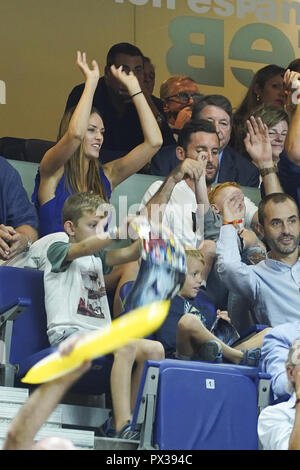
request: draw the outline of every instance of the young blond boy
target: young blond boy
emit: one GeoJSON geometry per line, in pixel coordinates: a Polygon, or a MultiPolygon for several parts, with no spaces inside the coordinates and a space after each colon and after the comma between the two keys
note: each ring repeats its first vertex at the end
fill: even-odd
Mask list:
{"type": "MultiPolygon", "coordinates": [[[[48,235],[37,242],[44,247],[43,256],[44,272],[45,304],[47,316],[49,342],[53,345],[57,345],[69,336],[102,328],[111,322],[110,312],[105,287],[103,274],[109,273],[112,266],[139,259],[140,253],[139,239],[127,247],[108,251],[104,251],[120,233],[120,229],[116,229],[113,233],[103,231],[108,219],[105,213],[105,203],[100,196],[88,192],[72,194],[65,202],[62,215],[65,232],[48,235]]],[[[111,375],[111,389],[113,409],[113,420],[106,424],[104,431],[107,435],[134,440],[138,436],[130,429],[131,411],[134,405],[145,360],[160,360],[164,358],[164,350],[159,342],[142,339],[133,342],[129,345],[114,352],[114,359],[111,375]],[[137,365],[132,373],[134,361],[137,365]]]]}
{"type": "Polygon", "coordinates": [[[258,365],[260,354],[260,349],[264,335],[267,330],[257,334],[245,342],[236,347],[229,347],[210,332],[210,329],[216,317],[221,317],[230,322],[227,312],[218,310],[216,314],[214,307],[205,294],[200,288],[202,280],[202,275],[204,267],[204,259],[200,250],[192,249],[186,249],[187,265],[187,273],[185,282],[178,295],[174,297],[171,303],[170,312],[166,320],[160,329],[156,333],[156,339],[163,344],[167,357],[175,357],[179,359],[190,360],[202,360],[212,362],[220,360],[222,356],[227,361],[235,364],[258,365]]]}

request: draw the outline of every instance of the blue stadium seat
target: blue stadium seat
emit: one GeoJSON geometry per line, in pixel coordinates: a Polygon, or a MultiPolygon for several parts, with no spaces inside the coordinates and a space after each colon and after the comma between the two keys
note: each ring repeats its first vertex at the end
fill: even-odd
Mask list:
{"type": "MultiPolygon", "coordinates": [[[[12,386],[28,386],[19,381],[33,365],[56,349],[50,346],[47,335],[47,323],[44,300],[43,272],[38,270],[5,266],[0,266],[0,336],[6,347],[5,362],[2,366],[2,376],[1,385],[12,386]]],[[[94,360],[91,370],[73,387],[72,391],[77,393],[100,394],[110,391],[110,373],[113,360],[113,355],[108,355],[94,360]]]]}
{"type": "Polygon", "coordinates": [[[259,406],[264,402],[263,408],[268,404],[269,396],[269,379],[265,374],[261,374],[257,368],[244,366],[236,366],[229,364],[213,364],[201,362],[169,360],[159,362],[149,361],[146,366],[133,419],[134,426],[141,429],[141,436],[140,449],[183,450],[258,450],[257,421],[259,406]],[[259,388],[260,380],[264,380],[264,386],[259,388]],[[264,396],[258,399],[258,389],[264,396]]]}

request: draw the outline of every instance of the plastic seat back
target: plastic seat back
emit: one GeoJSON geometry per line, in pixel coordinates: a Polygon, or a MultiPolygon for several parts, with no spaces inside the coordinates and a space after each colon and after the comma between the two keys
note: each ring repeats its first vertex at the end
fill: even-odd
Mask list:
{"type": "MultiPolygon", "coordinates": [[[[0,306],[7,304],[19,298],[26,298],[30,299],[30,306],[14,321],[13,325],[9,363],[18,365],[19,369],[16,377],[18,386],[24,386],[19,381],[34,364],[55,350],[56,348],[50,346],[47,334],[47,319],[44,302],[44,295],[43,272],[35,269],[19,268],[3,266],[0,269],[0,306]]],[[[76,383],[72,390],[79,393],[99,394],[109,391],[110,387],[110,373],[113,361],[113,355],[108,355],[96,359],[93,363],[91,370],[81,379],[76,383]]]]}
{"type": "Polygon", "coordinates": [[[24,268],[18,268],[6,266],[0,267],[0,305],[10,302],[21,297],[28,298],[31,300],[31,305],[18,319],[14,321],[12,336],[12,344],[10,358],[11,364],[17,364],[25,358],[43,349],[50,347],[47,335],[47,327],[46,314],[44,304],[44,296],[43,273],[42,271],[24,268]]]}
{"type": "Polygon", "coordinates": [[[247,367],[204,363],[200,362],[165,360],[160,363],[159,379],[154,430],[154,442],[160,449],[201,450],[256,450],[258,445],[257,432],[257,385],[255,379],[258,373],[257,369],[247,367]]]}

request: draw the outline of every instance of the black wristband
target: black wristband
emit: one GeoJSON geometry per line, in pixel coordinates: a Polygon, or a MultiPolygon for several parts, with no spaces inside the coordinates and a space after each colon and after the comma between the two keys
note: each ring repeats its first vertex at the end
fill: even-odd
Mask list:
{"type": "Polygon", "coordinates": [[[144,92],[142,90],[130,96],[132,98],[144,92]]]}

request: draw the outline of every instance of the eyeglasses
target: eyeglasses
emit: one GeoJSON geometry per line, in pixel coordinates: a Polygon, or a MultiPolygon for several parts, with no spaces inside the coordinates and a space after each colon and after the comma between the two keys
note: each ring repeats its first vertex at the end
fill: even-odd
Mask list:
{"type": "Polygon", "coordinates": [[[181,103],[185,103],[185,104],[189,103],[191,97],[194,100],[200,99],[203,95],[198,93],[180,92],[180,93],[167,97],[166,100],[172,101],[176,102],[177,101],[171,98],[177,98],[181,103]]]}

